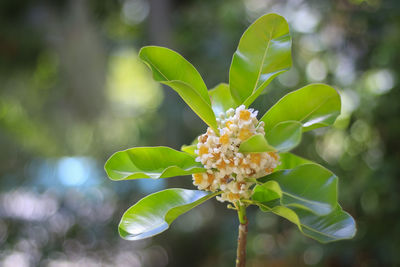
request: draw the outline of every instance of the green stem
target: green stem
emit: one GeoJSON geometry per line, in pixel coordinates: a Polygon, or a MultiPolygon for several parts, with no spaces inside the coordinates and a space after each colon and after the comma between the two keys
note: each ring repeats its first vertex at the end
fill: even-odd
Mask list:
{"type": "Polygon", "coordinates": [[[247,224],[246,210],[246,206],[239,202],[237,202],[238,214],[239,222],[242,224],[247,224]]]}
{"type": "Polygon", "coordinates": [[[236,267],[245,267],[246,263],[246,248],[248,227],[248,221],[246,215],[246,206],[242,205],[239,201],[237,204],[237,209],[239,221],[240,222],[239,226],[238,241],[237,250],[236,267]]]}

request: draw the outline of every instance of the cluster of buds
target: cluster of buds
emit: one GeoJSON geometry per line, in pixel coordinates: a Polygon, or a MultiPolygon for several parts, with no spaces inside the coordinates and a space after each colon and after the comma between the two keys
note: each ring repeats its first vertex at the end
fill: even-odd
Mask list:
{"type": "Polygon", "coordinates": [[[206,133],[198,137],[198,141],[196,153],[198,156],[195,161],[201,162],[207,170],[205,173],[197,173],[193,175],[193,183],[201,190],[214,191],[222,191],[221,195],[216,198],[221,202],[228,201],[234,203],[241,199],[248,199],[251,194],[251,187],[254,183],[254,179],[262,177],[272,172],[277,165],[279,160],[278,154],[274,152],[250,153],[242,153],[238,151],[241,143],[256,134],[264,134],[264,123],[257,120],[257,112],[252,109],[247,109],[242,105],[235,109],[230,109],[217,120],[219,133],[217,134],[209,127],[206,133]]]}

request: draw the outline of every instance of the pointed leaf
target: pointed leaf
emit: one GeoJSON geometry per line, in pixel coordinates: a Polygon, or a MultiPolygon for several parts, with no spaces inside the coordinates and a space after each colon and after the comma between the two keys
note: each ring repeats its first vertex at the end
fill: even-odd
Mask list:
{"type": "Polygon", "coordinates": [[[354,237],[356,232],[356,225],[354,219],[338,205],[336,209],[331,213],[327,215],[323,216],[318,216],[305,210],[300,209],[296,208],[291,208],[298,216],[302,226],[302,230],[304,234],[321,242],[325,243],[345,239],[350,239],[354,237]]]}
{"type": "Polygon", "coordinates": [[[208,193],[204,191],[180,189],[176,188],[177,189],[168,189],[146,196],[126,211],[122,217],[119,227],[119,232],[121,237],[128,240],[138,240],[150,237],[158,234],[168,229],[170,224],[178,217],[188,211],[201,204],[207,200],[217,195],[219,193],[208,193]]]}
{"type": "Polygon", "coordinates": [[[293,120],[296,121],[301,122],[303,126],[303,131],[308,131],[317,128],[332,125],[340,113],[341,104],[338,92],[333,88],[327,85],[321,84],[311,84],[286,95],[277,102],[274,106],[270,108],[260,121],[264,121],[266,131],[273,128],[276,125],[281,122],[293,120]]]}
{"type": "Polygon", "coordinates": [[[119,181],[120,180],[125,180],[143,178],[151,178],[153,179],[164,178],[187,175],[206,171],[200,163],[196,162],[194,157],[186,153],[182,152],[166,147],[137,147],[126,150],[117,152],[109,158],[105,165],[105,169],[110,179],[119,181]]]}
{"type": "Polygon", "coordinates": [[[275,206],[273,204],[269,206],[265,204],[258,204],[263,211],[270,211],[278,215],[287,219],[298,226],[299,230],[305,235],[322,243],[326,243],[346,239],[350,239],[354,237],[356,233],[356,225],[354,220],[347,212],[343,211],[339,205],[329,214],[320,216],[303,209],[293,207],[275,206]]]}
{"type": "Polygon", "coordinates": [[[296,147],[300,143],[302,135],[302,124],[296,121],[286,121],[277,124],[269,131],[265,134],[269,144],[275,148],[280,152],[285,152],[290,150],[296,147]]]}
{"type": "Polygon", "coordinates": [[[244,153],[252,153],[269,152],[276,151],[276,149],[270,145],[262,134],[256,134],[246,140],[242,142],[239,148],[239,152],[244,153]]]}
{"type": "Polygon", "coordinates": [[[149,66],[153,73],[154,79],[169,86],[176,91],[183,99],[194,111],[194,112],[210,126],[215,129],[217,128],[216,123],[215,116],[211,108],[211,102],[209,97],[207,88],[201,76],[192,64],[191,64],[179,54],[167,48],[155,46],[148,46],[142,48],[139,53],[139,57],[149,66]]]}
{"type": "Polygon", "coordinates": [[[248,107],[262,92],[269,83],[278,75],[286,71],[292,65],[291,54],[291,39],[287,22],[283,17],[276,14],[268,14],[259,18],[246,30],[241,38],[236,52],[234,53],[230,69],[229,78],[230,89],[233,97],[238,105],[243,104],[248,107]]]}
{"type": "Polygon", "coordinates": [[[279,160],[281,163],[275,169],[275,171],[285,169],[292,169],[300,165],[313,163],[311,164],[316,164],[316,163],[293,154],[291,153],[285,152],[283,153],[279,153],[279,160]]]}
{"type": "MultiPolygon", "coordinates": [[[[282,192],[281,204],[285,206],[294,206],[309,210],[316,214],[323,215],[330,213],[337,207],[337,176],[328,170],[317,164],[307,164],[305,165],[301,165],[293,169],[278,171],[259,179],[260,182],[275,181],[278,183],[282,192]]],[[[261,199],[257,199],[255,195],[254,200],[261,201],[261,199]]]]}
{"type": "Polygon", "coordinates": [[[225,83],[221,83],[208,92],[211,99],[212,107],[213,110],[217,117],[221,114],[225,114],[226,111],[231,108],[235,108],[236,104],[232,97],[229,89],[229,85],[225,83]]]}

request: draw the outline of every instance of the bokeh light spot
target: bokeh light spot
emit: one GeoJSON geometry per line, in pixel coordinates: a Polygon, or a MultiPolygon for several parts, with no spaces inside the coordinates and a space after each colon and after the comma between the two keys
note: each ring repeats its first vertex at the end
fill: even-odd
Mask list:
{"type": "Polygon", "coordinates": [[[387,92],[393,88],[395,82],[394,75],[391,71],[386,69],[382,69],[382,70],[371,71],[371,72],[367,74],[366,81],[366,87],[370,93],[378,95],[383,94],[387,92]]]}
{"type": "Polygon", "coordinates": [[[129,24],[134,25],[140,23],[145,20],[148,15],[149,15],[150,7],[148,2],[144,0],[125,0],[123,4],[122,10],[122,14],[125,21],[129,24]]]}
{"type": "Polygon", "coordinates": [[[57,174],[62,184],[69,186],[79,186],[85,183],[89,176],[89,170],[87,167],[87,158],[71,157],[64,157],[59,160],[57,166],[57,174]]]}
{"type": "Polygon", "coordinates": [[[163,93],[160,87],[160,85],[153,80],[150,73],[147,68],[137,57],[137,51],[131,48],[127,48],[118,50],[110,56],[109,65],[109,69],[107,79],[107,93],[114,109],[121,115],[142,114],[155,109],[159,106],[163,98],[163,93]]]}
{"type": "Polygon", "coordinates": [[[321,60],[317,58],[313,58],[308,64],[306,70],[307,76],[310,81],[321,81],[325,79],[327,75],[327,69],[324,61],[321,60]]]}

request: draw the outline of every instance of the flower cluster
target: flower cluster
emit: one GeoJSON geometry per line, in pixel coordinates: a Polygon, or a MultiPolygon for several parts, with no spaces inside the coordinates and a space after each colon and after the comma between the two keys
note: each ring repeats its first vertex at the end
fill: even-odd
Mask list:
{"type": "Polygon", "coordinates": [[[251,181],[271,173],[278,163],[278,154],[274,152],[252,153],[240,153],[239,148],[241,143],[256,134],[264,134],[264,123],[258,121],[256,117],[258,112],[251,109],[247,109],[242,105],[235,109],[230,109],[217,119],[219,132],[218,135],[209,127],[206,133],[198,137],[198,141],[196,153],[198,156],[196,160],[202,163],[207,170],[205,173],[197,173],[193,175],[193,183],[201,190],[206,190],[214,192],[220,190],[224,192],[217,199],[222,202],[227,201],[234,203],[240,199],[248,199],[251,194],[250,187],[255,183],[251,181]]]}

